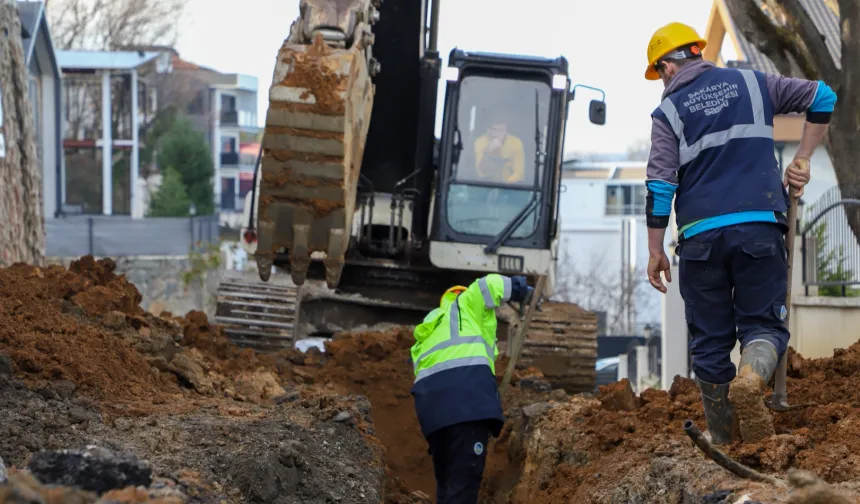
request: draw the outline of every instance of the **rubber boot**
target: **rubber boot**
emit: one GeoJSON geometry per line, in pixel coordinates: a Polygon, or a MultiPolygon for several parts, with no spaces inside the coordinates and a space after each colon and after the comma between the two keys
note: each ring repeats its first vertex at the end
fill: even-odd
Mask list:
{"type": "Polygon", "coordinates": [[[729,399],[738,418],[738,424],[741,438],[744,442],[751,443],[758,442],[775,434],[772,415],[765,405],[763,396],[766,386],[774,372],[778,363],[778,356],[776,347],[770,342],[762,340],[757,340],[748,344],[742,352],[738,374],[730,386],[729,399]]]}
{"type": "Polygon", "coordinates": [[[697,383],[700,389],[709,436],[712,443],[717,445],[730,444],[733,440],[734,416],[733,408],[728,398],[730,383],[720,384],[713,384],[697,379],[697,383]]]}

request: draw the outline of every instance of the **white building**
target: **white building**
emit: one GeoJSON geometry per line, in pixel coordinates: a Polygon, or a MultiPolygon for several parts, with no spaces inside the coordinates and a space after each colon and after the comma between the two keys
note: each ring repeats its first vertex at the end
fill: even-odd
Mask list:
{"type": "Polygon", "coordinates": [[[29,70],[29,96],[33,112],[37,152],[42,168],[44,215],[46,219],[53,219],[61,207],[62,193],[63,160],[61,143],[62,133],[62,122],[60,112],[62,108],[62,84],[60,70],[45,13],[44,1],[18,1],[19,16],[22,26],[22,42],[26,60],[29,70]]]}
{"type": "MultiPolygon", "coordinates": [[[[605,333],[616,335],[640,335],[645,325],[658,326],[661,320],[660,301],[661,294],[650,286],[645,273],[648,261],[647,228],[645,221],[645,162],[588,162],[568,161],[563,164],[561,207],[561,241],[557,268],[556,295],[561,299],[575,302],[587,309],[606,312],[605,333]]],[[[671,238],[671,233],[667,232],[667,245],[671,238]]]]}

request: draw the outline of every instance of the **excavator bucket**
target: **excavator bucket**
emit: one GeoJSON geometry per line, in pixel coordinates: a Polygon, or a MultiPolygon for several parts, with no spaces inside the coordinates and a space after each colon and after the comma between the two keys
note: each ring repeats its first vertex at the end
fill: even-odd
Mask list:
{"type": "Polygon", "coordinates": [[[300,7],[302,16],[293,26],[291,34],[279,51],[269,94],[269,104],[263,141],[256,258],[261,279],[267,281],[270,276],[275,254],[284,249],[289,257],[290,271],[293,283],[298,286],[304,283],[313,252],[325,253],[326,284],[333,289],[339,282],[349,239],[359,173],[372,110],[374,89],[370,76],[379,67],[369,54],[373,39],[369,24],[378,17],[370,0],[304,0],[300,7]]]}

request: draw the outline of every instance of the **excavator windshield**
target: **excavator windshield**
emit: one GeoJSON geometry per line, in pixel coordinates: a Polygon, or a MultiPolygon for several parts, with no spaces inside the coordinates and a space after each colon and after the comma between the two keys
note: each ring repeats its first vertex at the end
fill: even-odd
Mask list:
{"type": "MultiPolygon", "coordinates": [[[[545,172],[545,158],[551,88],[544,80],[514,80],[478,74],[466,76],[461,80],[454,128],[455,146],[447,197],[446,212],[449,226],[456,232],[472,235],[496,236],[528,205],[534,205],[540,198],[545,172]]],[[[528,237],[536,231],[539,218],[538,212],[532,212],[510,236],[514,238],[528,237]]]]}

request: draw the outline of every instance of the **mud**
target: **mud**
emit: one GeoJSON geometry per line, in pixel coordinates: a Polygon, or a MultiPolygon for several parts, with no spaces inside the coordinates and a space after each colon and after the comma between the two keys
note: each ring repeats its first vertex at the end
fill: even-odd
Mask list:
{"type": "MultiPolygon", "coordinates": [[[[419,429],[410,393],[413,372],[408,358],[413,336],[408,328],[336,335],[323,353],[289,351],[264,355],[234,347],[202,313],[150,315],[133,305],[137,290],[113,272],[112,263],[84,258],[69,269],[17,266],[0,270],[0,456],[10,468],[11,485],[0,486],[0,502],[20,502],[20,495],[39,495],[50,502],[147,502],[327,502],[400,504],[434,500],[435,485],[427,447],[419,429]],[[37,452],[89,446],[135,455],[151,465],[154,479],[148,488],[117,489],[103,495],[37,485],[24,470],[37,452]]],[[[860,435],[860,343],[827,359],[810,360],[790,354],[788,392],[791,403],[818,402],[814,407],[775,415],[775,434],[757,442],[726,447],[728,455],[756,469],[793,481],[789,491],[737,479],[698,453],[681,428],[687,418],[705,428],[699,393],[694,381],[676,378],[669,391],[648,390],[636,397],[627,381],[602,387],[599,394],[570,395],[552,386],[537,367],[519,368],[504,399],[507,421],[499,439],[490,442],[481,503],[643,503],[756,502],[765,503],[860,502],[860,458],[855,447],[860,435]]],[[[496,365],[499,375],[507,368],[504,357],[496,365]]]]}
{"type": "Polygon", "coordinates": [[[292,384],[286,380],[296,352],[264,356],[236,348],[198,311],[177,318],[166,312],[158,317],[144,313],[132,303],[140,296],[124,277],[113,274],[113,262],[83,258],[66,271],[60,267],[40,269],[19,265],[0,271],[0,456],[10,468],[11,485],[0,486],[0,502],[38,501],[37,494],[47,502],[167,502],[378,503],[382,497],[385,478],[381,446],[374,438],[367,398],[338,395],[329,390],[292,384]],[[91,445],[133,455],[150,463],[155,476],[150,488],[123,489],[100,496],[67,488],[41,487],[25,471],[36,453],[91,445]]]}
{"type": "Polygon", "coordinates": [[[760,442],[771,436],[775,435],[774,421],[773,416],[762,400],[765,385],[764,381],[753,369],[751,365],[746,365],[740,370],[730,386],[728,397],[734,409],[737,422],[737,429],[742,440],[748,443],[755,443],[760,442]]]}
{"type": "MultiPolygon", "coordinates": [[[[859,461],[849,448],[860,435],[860,404],[850,405],[831,404],[776,417],[776,434],[759,443],[737,443],[725,450],[730,456],[758,470],[784,477],[789,468],[805,469],[823,478],[814,491],[786,491],[736,478],[703,456],[683,433],[682,425],[685,419],[693,419],[704,431],[705,425],[698,389],[692,380],[677,378],[668,392],[648,390],[636,398],[626,381],[605,386],[597,397],[576,396],[508,411],[509,418],[498,447],[491,454],[492,466],[485,478],[483,493],[486,502],[538,503],[595,502],[679,503],[686,502],[733,502],[746,494],[750,501],[765,503],[800,502],[821,502],[812,494],[839,495],[860,503],[860,478],[855,467],[859,461]],[[718,491],[724,494],[717,501],[707,497],[718,491]]],[[[801,367],[815,376],[829,366],[797,360],[796,374],[801,367]]],[[[803,380],[790,382],[789,393],[791,400],[802,401],[809,399],[797,391],[803,380]]]]}
{"type": "Polygon", "coordinates": [[[344,89],[348,78],[332,70],[326,63],[325,57],[331,55],[331,51],[322,41],[319,35],[312,45],[305,50],[293,50],[286,41],[279,52],[277,65],[287,65],[290,69],[285,78],[280,81],[279,85],[306,89],[299,99],[305,100],[312,96],[316,99],[310,109],[313,113],[332,116],[341,116],[345,114],[345,104],[343,99],[339,96],[339,92],[344,89]]]}

